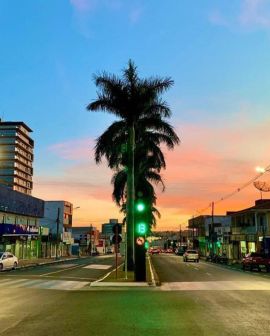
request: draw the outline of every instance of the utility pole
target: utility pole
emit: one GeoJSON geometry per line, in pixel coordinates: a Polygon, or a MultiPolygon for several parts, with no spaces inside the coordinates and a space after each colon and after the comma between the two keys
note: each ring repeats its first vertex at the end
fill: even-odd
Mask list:
{"type": "Polygon", "coordinates": [[[193,215],[192,222],[192,247],[194,250],[194,217],[193,215]]]}
{"type": "Polygon", "coordinates": [[[211,251],[213,255],[214,249],[214,202],[212,202],[211,205],[211,210],[212,208],[211,213],[211,234],[210,236],[211,240],[210,238],[211,244],[211,251]]]}
{"type": "Polygon", "coordinates": [[[182,244],[182,235],[181,226],[180,224],[179,238],[180,245],[179,246],[183,245],[182,244]]]}
{"type": "Polygon", "coordinates": [[[59,246],[59,232],[60,216],[60,208],[58,207],[57,217],[56,221],[57,225],[56,236],[56,261],[59,257],[59,250],[58,252],[59,246]]]}
{"type": "Polygon", "coordinates": [[[89,248],[89,253],[91,257],[92,255],[92,224],[90,224],[90,233],[89,248]]]}

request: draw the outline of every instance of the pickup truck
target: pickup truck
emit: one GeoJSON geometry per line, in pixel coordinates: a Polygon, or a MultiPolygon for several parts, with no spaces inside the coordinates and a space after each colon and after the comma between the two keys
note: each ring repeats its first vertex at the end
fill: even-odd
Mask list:
{"type": "Polygon", "coordinates": [[[247,269],[251,271],[254,269],[256,269],[260,272],[262,268],[265,268],[267,272],[270,272],[270,256],[268,255],[263,254],[261,253],[254,252],[247,254],[242,260],[242,266],[243,270],[246,270],[247,269]]]}

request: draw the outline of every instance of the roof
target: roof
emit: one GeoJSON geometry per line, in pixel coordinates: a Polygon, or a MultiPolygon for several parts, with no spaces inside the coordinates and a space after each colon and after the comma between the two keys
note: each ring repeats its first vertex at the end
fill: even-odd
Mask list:
{"type": "Polygon", "coordinates": [[[0,127],[1,125],[14,126],[22,126],[29,132],[33,132],[32,129],[31,129],[23,122],[4,122],[0,120],[0,127]]]}
{"type": "Polygon", "coordinates": [[[260,199],[255,201],[255,205],[251,207],[238,211],[227,212],[228,215],[233,215],[248,212],[252,212],[260,210],[268,210],[270,213],[270,199],[260,199]]]}

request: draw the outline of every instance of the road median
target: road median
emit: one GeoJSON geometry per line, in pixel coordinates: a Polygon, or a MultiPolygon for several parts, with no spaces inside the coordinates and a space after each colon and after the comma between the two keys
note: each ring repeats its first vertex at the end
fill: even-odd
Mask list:
{"type": "Polygon", "coordinates": [[[159,286],[160,282],[156,272],[152,264],[150,256],[146,256],[146,282],[136,282],[134,278],[134,271],[125,271],[123,260],[118,267],[109,272],[103,277],[94,282],[91,283],[90,287],[148,287],[152,287],[159,286]]]}

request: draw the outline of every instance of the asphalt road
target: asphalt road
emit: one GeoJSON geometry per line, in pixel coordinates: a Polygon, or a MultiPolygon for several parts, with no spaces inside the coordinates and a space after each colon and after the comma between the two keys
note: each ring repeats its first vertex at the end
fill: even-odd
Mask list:
{"type": "Polygon", "coordinates": [[[16,288],[20,287],[25,288],[58,289],[68,290],[79,289],[89,286],[90,283],[102,277],[114,268],[115,262],[114,256],[110,255],[105,256],[91,257],[65,261],[64,262],[40,266],[20,269],[2,272],[0,274],[0,288],[6,284],[7,284],[11,287],[16,288]]]}
{"type": "MultiPolygon", "coordinates": [[[[181,258],[171,255],[162,255],[152,257],[156,269],[163,281],[161,287],[151,288],[92,288],[86,285],[76,290],[41,288],[37,286],[21,287],[20,283],[16,286],[9,283],[13,273],[1,275],[0,284],[0,336],[53,336],[57,335],[94,336],[162,336],[166,335],[175,336],[250,336],[258,335],[262,336],[270,334],[270,290],[261,290],[270,284],[270,279],[261,275],[244,273],[225,269],[215,265],[203,263],[195,264],[186,264],[181,262],[181,258]],[[250,289],[255,282],[258,287],[255,291],[250,289]],[[233,283],[237,283],[238,289],[231,289],[233,283]],[[2,279],[7,282],[1,284],[2,279]]],[[[51,266],[47,271],[44,267],[43,276],[52,278],[46,278],[41,281],[74,281],[66,277],[74,277],[79,279],[76,283],[85,282],[84,278],[94,278],[92,270],[84,267],[84,260],[80,260],[76,266],[72,269],[56,273],[57,269],[51,266]]],[[[15,280],[29,276],[26,280],[39,280],[40,268],[20,272],[21,275],[14,276],[15,280]]],[[[102,264],[101,260],[89,260],[90,264],[102,264]]]]}
{"type": "Polygon", "coordinates": [[[155,268],[158,273],[161,282],[190,282],[203,281],[207,282],[212,281],[252,281],[268,279],[270,283],[270,273],[252,271],[232,270],[222,265],[207,262],[200,260],[200,263],[192,262],[183,262],[182,256],[177,256],[173,254],[152,255],[152,261],[155,268]]]}

